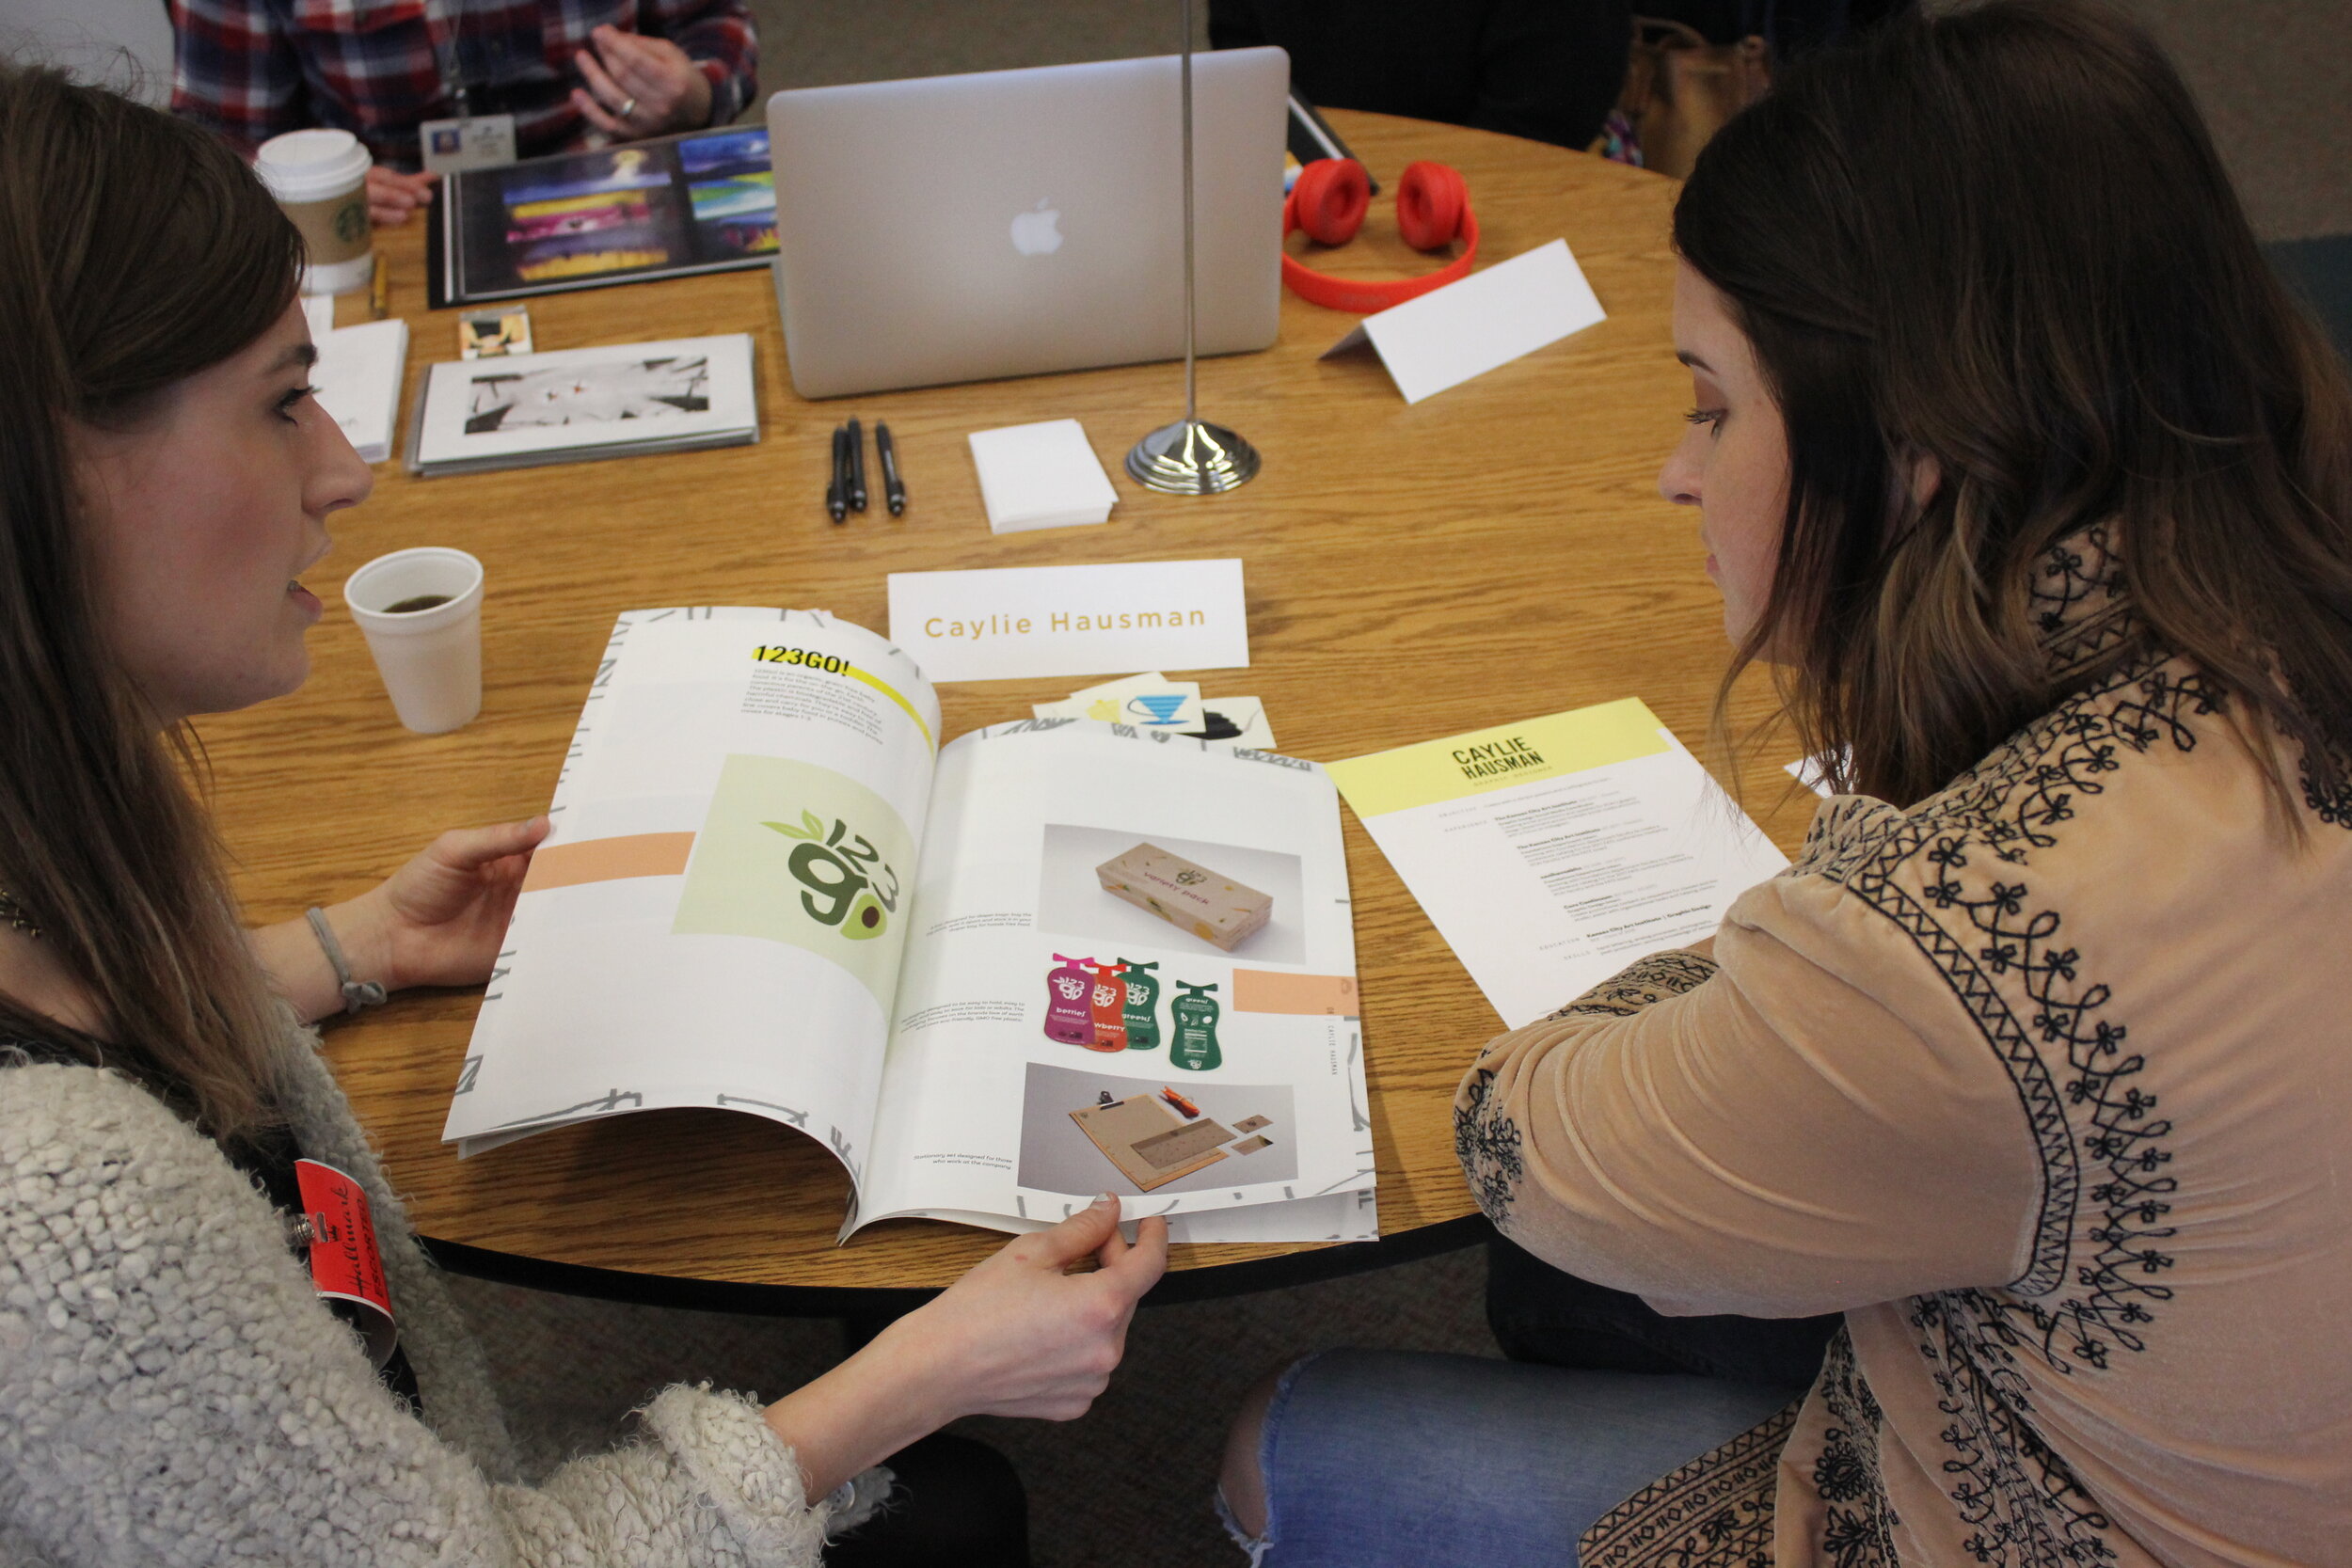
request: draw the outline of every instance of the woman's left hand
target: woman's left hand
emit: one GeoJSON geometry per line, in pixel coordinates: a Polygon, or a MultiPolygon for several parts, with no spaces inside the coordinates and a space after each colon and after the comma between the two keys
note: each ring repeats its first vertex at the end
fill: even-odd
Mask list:
{"type": "Polygon", "coordinates": [[[608,24],[596,27],[590,36],[595,51],[576,51],[575,63],[586,88],[573,88],[572,103],[591,124],[620,141],[654,136],[672,131],[698,129],[709,123],[713,92],[708,76],[683,50],[670,40],[626,32],[608,24]]]}
{"type": "Polygon", "coordinates": [[[482,983],[489,976],[533,849],[548,832],[549,819],[544,815],[520,822],[445,832],[377,887],[327,911],[357,978],[380,980],[389,990],[416,986],[463,986],[482,983]]]}
{"type": "MultiPolygon", "coordinates": [[[[545,815],[525,821],[445,832],[375,889],[324,910],[356,981],[379,983],[389,991],[420,985],[463,986],[482,983],[489,977],[532,852],[550,830],[545,815]]],[[[306,918],[251,929],[250,945],[275,990],[306,1020],[315,1021],[343,1010],[344,1005],[333,970],[306,918]]]]}

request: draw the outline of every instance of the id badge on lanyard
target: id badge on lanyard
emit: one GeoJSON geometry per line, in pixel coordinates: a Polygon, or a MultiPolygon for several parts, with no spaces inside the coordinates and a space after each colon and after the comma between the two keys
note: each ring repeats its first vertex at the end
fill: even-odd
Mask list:
{"type": "Polygon", "coordinates": [[[295,1238],[307,1244],[309,1267],[316,1291],[359,1332],[373,1368],[381,1370],[398,1343],[398,1334],[367,1195],[358,1181],[335,1167],[306,1158],[294,1162],[304,1216],[295,1238]]]}
{"type": "Polygon", "coordinates": [[[420,126],[421,161],[428,171],[440,174],[508,166],[517,160],[514,115],[508,113],[475,115],[468,112],[471,86],[463,60],[468,0],[430,0],[425,17],[444,93],[458,108],[457,118],[425,120],[420,126]]]}

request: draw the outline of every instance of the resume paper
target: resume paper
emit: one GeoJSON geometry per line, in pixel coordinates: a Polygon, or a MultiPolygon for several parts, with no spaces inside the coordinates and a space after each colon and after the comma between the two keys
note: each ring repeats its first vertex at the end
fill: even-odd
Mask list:
{"type": "Polygon", "coordinates": [[[1564,1006],[1645,954],[1682,946],[1712,934],[1739,894],[1784,869],[1788,863],[1639,700],[1630,699],[1330,764],[1328,774],[1507,1026],[1521,1027],[1564,1006]]]}

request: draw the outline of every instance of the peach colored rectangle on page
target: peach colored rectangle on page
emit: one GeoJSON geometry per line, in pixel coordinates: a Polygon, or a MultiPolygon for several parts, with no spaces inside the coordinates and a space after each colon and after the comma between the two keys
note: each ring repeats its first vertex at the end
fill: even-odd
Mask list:
{"type": "Polygon", "coordinates": [[[1232,1009],[1237,1012],[1250,1012],[1331,1016],[1356,1016],[1359,1011],[1359,983],[1355,976],[1303,974],[1235,969],[1232,974],[1232,1009]]]}
{"type": "Polygon", "coordinates": [[[535,851],[521,890],[525,893],[607,880],[684,874],[694,837],[693,832],[666,832],[613,836],[545,847],[535,851]]]}

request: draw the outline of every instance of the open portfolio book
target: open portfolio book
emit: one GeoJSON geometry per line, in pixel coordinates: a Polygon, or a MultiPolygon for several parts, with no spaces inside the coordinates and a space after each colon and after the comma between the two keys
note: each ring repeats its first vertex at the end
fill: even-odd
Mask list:
{"type": "Polygon", "coordinates": [[[909,657],[870,632],[818,612],[721,608],[628,611],[618,619],[553,798],[554,831],[536,853],[476,1026],[444,1133],[467,1155],[544,1129],[645,1108],[717,1106],[777,1119],[823,1142],[850,1171],[855,1192],[842,1235],[883,1218],[915,1215],[1015,1231],[1057,1221],[1107,1191],[1133,1215],[1167,1214],[1179,1241],[1311,1241],[1376,1236],[1349,897],[1334,786],[1315,764],[1150,729],[1073,720],[1031,720],[972,732],[940,748],[938,698],[909,657]]]}

